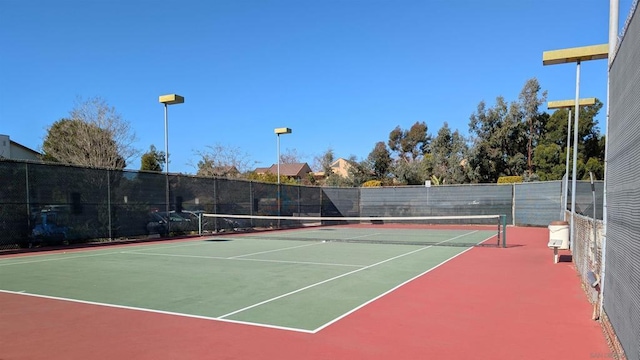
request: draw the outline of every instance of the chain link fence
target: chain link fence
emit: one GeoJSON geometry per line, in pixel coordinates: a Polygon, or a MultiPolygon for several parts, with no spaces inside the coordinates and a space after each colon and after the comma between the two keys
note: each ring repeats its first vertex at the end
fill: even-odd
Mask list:
{"type": "Polygon", "coordinates": [[[2,159],[0,163],[0,180],[4,186],[0,190],[0,250],[23,248],[41,245],[57,245],[87,242],[187,234],[219,230],[229,225],[218,219],[206,220],[201,218],[201,213],[301,216],[312,215],[335,216],[359,216],[359,188],[326,188],[275,184],[218,178],[208,178],[147,172],[106,170],[60,165],[11,161],[2,159]],[[169,188],[169,204],[167,204],[167,183],[169,188]]]}
{"type": "Polygon", "coordinates": [[[212,178],[133,171],[121,171],[3,160],[0,164],[0,179],[5,186],[0,191],[0,250],[47,244],[64,244],[185,234],[216,231],[230,225],[217,218],[204,220],[199,216],[203,213],[251,215],[316,216],[417,216],[506,215],[508,224],[543,226],[560,217],[561,186],[559,181],[508,185],[486,184],[467,185],[386,187],[378,188],[346,188],[318,187],[264,183],[223,178],[212,178]],[[167,205],[167,182],[169,186],[169,204],[167,205]]]}
{"type": "Polygon", "coordinates": [[[640,20],[638,13],[638,2],[634,1],[630,15],[628,19],[615,56],[611,61],[609,72],[609,119],[607,134],[607,155],[606,186],[607,206],[605,247],[602,277],[603,309],[612,326],[607,328],[614,333],[628,359],[640,359],[640,226],[638,222],[640,215],[640,188],[638,181],[640,177],[640,167],[637,162],[640,155],[640,76],[640,20]]]}
{"type": "MultiPolygon", "coordinates": [[[[593,303],[598,302],[598,292],[592,285],[589,280],[589,273],[600,274],[602,270],[603,234],[603,221],[580,215],[575,215],[575,228],[574,226],[575,236],[574,247],[572,251],[573,260],[588,295],[589,300],[593,303]]],[[[571,219],[569,212],[567,218],[571,219]]]]}
{"type": "Polygon", "coordinates": [[[423,187],[394,187],[372,188],[361,188],[360,210],[361,216],[447,216],[470,215],[506,215],[508,224],[513,223],[512,211],[513,201],[513,185],[476,184],[474,185],[454,185],[423,187]]]}

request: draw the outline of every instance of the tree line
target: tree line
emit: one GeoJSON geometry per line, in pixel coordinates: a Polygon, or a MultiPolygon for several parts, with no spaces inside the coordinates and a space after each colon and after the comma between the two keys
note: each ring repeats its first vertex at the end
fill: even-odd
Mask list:
{"type": "MultiPolygon", "coordinates": [[[[349,174],[345,177],[332,173],[331,164],[337,159],[332,148],[315,157],[313,167],[324,172],[324,178],[309,176],[307,183],[332,186],[360,186],[372,182],[381,185],[419,185],[428,180],[435,184],[494,183],[502,176],[520,176],[526,181],[562,179],[566,166],[568,109],[559,109],[550,114],[540,109],[546,101],[546,92],[542,91],[537,79],[533,78],[526,81],[517,99],[509,102],[499,95],[491,107],[482,100],[469,118],[468,137],[445,123],[433,136],[425,121],[418,121],[406,130],[398,126],[390,131],[386,140],[377,142],[366,158],[360,160],[354,155],[348,156],[349,174]]],[[[44,160],[85,166],[124,169],[130,159],[139,154],[133,147],[135,136],[125,120],[100,97],[78,101],[68,117],[57,121],[48,128],[42,147],[44,160]]],[[[598,99],[594,105],[581,107],[578,130],[577,179],[588,179],[590,171],[599,179],[603,179],[605,137],[600,132],[596,118],[603,105],[598,99]]],[[[215,144],[195,153],[198,158],[196,175],[237,177],[268,182],[277,182],[276,176],[269,175],[252,172],[250,156],[239,149],[215,144]]],[[[140,170],[162,171],[166,155],[151,145],[141,157],[140,170]]],[[[281,163],[300,162],[298,152],[290,150],[281,155],[281,163]]],[[[283,182],[292,182],[284,177],[283,182]]]]}
{"type": "MultiPolygon", "coordinates": [[[[459,130],[452,130],[445,121],[434,137],[429,131],[426,122],[417,122],[408,129],[397,127],[390,132],[387,141],[379,141],[363,161],[350,156],[350,175],[348,179],[331,175],[330,164],[335,158],[330,148],[321,158],[322,167],[327,175],[327,185],[358,186],[374,181],[381,185],[420,185],[429,180],[437,184],[494,183],[502,176],[521,176],[523,181],[558,180],[564,176],[566,166],[568,109],[560,109],[550,114],[541,110],[541,106],[546,102],[546,92],[542,91],[537,79],[532,78],[525,83],[516,101],[508,102],[500,95],[491,108],[482,100],[469,118],[469,136],[465,137],[459,130]]],[[[577,179],[588,179],[590,171],[600,180],[604,175],[604,160],[605,138],[600,132],[596,118],[603,104],[597,99],[594,105],[581,107],[578,130],[577,179]]],[[[572,168],[572,156],[570,156],[569,168],[572,168]]]]}

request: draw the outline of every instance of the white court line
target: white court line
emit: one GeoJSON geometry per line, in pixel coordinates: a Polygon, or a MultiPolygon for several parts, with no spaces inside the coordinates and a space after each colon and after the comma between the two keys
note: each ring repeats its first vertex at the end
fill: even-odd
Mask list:
{"type": "Polygon", "coordinates": [[[264,262],[281,263],[297,264],[306,265],[317,265],[326,266],[347,267],[353,267],[360,268],[366,265],[345,264],[339,263],[329,263],[313,262],[291,261],[276,260],[258,259],[251,259],[240,258],[236,259],[231,259],[229,260],[246,261],[264,262]]]}
{"type": "MultiPolygon", "coordinates": [[[[93,249],[84,251],[82,250],[70,252],[60,252],[48,254],[29,255],[25,258],[33,260],[28,260],[11,262],[11,260],[19,258],[8,258],[0,260],[0,266],[5,266],[26,264],[35,263],[54,261],[75,259],[78,258],[93,257],[97,256],[121,254],[123,251],[92,253],[96,251],[102,251],[106,249],[97,249],[93,249]],[[42,258],[45,257],[53,257],[60,254],[60,257],[50,258],[42,258]],[[83,255],[72,255],[70,254],[85,254],[83,255]],[[86,252],[91,252],[91,254],[86,254],[86,252]]],[[[154,247],[153,250],[173,248],[177,247],[190,246],[202,244],[199,240],[198,242],[193,243],[170,246],[158,247],[160,248],[154,247]]],[[[154,245],[146,244],[129,245],[123,244],[123,246],[136,247],[151,247],[154,245]]]]}
{"type": "Polygon", "coordinates": [[[113,304],[104,303],[74,299],[28,293],[21,291],[20,292],[4,290],[0,290],[0,293],[3,293],[55,300],[91,305],[130,310],[147,312],[168,315],[200,319],[218,321],[245,325],[249,325],[268,328],[306,333],[312,333],[312,331],[303,329],[294,328],[265,324],[233,320],[197,315],[158,310],[144,308],[113,304]]]}
{"type": "Polygon", "coordinates": [[[225,318],[250,309],[269,303],[274,301],[306,290],[332,281],[337,279],[354,274],[359,272],[385,263],[397,259],[432,247],[439,244],[454,240],[461,237],[475,233],[479,230],[477,230],[454,237],[440,242],[434,245],[424,247],[402,254],[381,261],[334,277],[315,283],[293,291],[268,299],[263,301],[229,313],[221,316],[218,318],[225,318]]]}
{"type": "MultiPolygon", "coordinates": [[[[329,326],[335,323],[353,313],[358,310],[379,299],[387,295],[403,286],[428,273],[438,268],[446,263],[467,252],[474,248],[470,247],[463,251],[449,258],[404,282],[383,293],[372,299],[349,311],[327,323],[313,330],[313,333],[316,333],[329,326]]],[[[476,243],[476,245],[480,244],[496,236],[493,235],[485,239],[476,243]]],[[[445,240],[448,241],[455,239],[456,238],[445,240]]],[[[464,236],[469,234],[465,234],[464,236]]]]}
{"type": "Polygon", "coordinates": [[[109,252],[107,253],[93,254],[79,255],[75,256],[71,255],[67,255],[64,253],[62,253],[63,257],[52,258],[21,261],[16,262],[4,263],[0,263],[0,266],[4,266],[17,265],[35,263],[47,262],[52,261],[67,260],[79,258],[93,257],[98,256],[111,255],[121,253],[119,252],[109,252]]]}
{"type": "Polygon", "coordinates": [[[198,240],[194,241],[189,241],[184,243],[168,246],[157,246],[153,244],[144,244],[140,245],[141,247],[146,248],[150,248],[153,250],[159,250],[175,248],[191,246],[200,245],[205,245],[204,241],[207,241],[205,240],[198,240]]]}
{"type": "Polygon", "coordinates": [[[320,285],[355,273],[362,271],[387,262],[398,258],[412,254],[416,252],[421,251],[427,248],[420,248],[407,253],[402,254],[355,270],[330,278],[307,286],[263,301],[249,306],[224,315],[220,316],[220,318],[224,318],[268,303],[297,293],[320,285]]]}
{"type": "Polygon", "coordinates": [[[268,253],[275,252],[292,249],[318,245],[323,243],[317,242],[319,243],[314,243],[295,246],[282,248],[274,249],[265,251],[257,252],[229,257],[227,258],[229,259],[233,259],[250,256],[255,255],[268,253]]]}
{"type": "Polygon", "coordinates": [[[384,235],[381,233],[375,233],[371,234],[368,234],[357,236],[341,239],[338,240],[350,240],[354,239],[367,237],[371,236],[384,235]]]}
{"type": "MultiPolygon", "coordinates": [[[[404,254],[399,255],[383,261],[341,275],[297,290],[230,313],[217,317],[211,317],[157,310],[104,303],[57,297],[19,292],[4,290],[0,289],[0,293],[4,293],[42,298],[86,304],[154,313],[217,321],[247,325],[298,332],[314,334],[370,303],[391,292],[453,259],[472,249],[467,249],[418,275],[354,309],[331,321],[312,331],[303,329],[285,327],[265,324],[226,319],[224,318],[245,310],[262,305],[275,300],[319,285],[363,270],[370,268],[395,259],[415,253],[452,240],[478,232],[473,231],[438,243],[434,245],[430,245],[404,254]]],[[[116,252],[112,253],[98,254],[86,256],[93,256],[125,253],[127,252],[116,252]]],[[[485,242],[494,236],[493,235],[479,243],[485,242]]],[[[55,260],[63,260],[61,259],[45,259],[42,261],[55,260]]],[[[236,260],[247,261],[253,259],[234,259],[236,260]]],[[[151,255],[143,253],[141,255],[151,255]]]]}
{"type": "Polygon", "coordinates": [[[469,235],[473,234],[479,231],[480,230],[475,230],[468,233],[462,234],[446,240],[444,240],[435,244],[430,246],[430,247],[436,245],[442,244],[459,238],[469,235]]]}
{"type": "Polygon", "coordinates": [[[124,251],[120,254],[130,254],[135,255],[154,256],[173,257],[194,258],[205,259],[222,260],[245,261],[263,262],[280,263],[296,264],[309,265],[324,265],[329,266],[352,267],[363,267],[364,265],[332,263],[309,262],[297,261],[276,260],[262,259],[251,259],[232,257],[219,257],[215,256],[193,255],[168,254],[158,253],[138,252],[130,251],[124,252],[124,251]]]}

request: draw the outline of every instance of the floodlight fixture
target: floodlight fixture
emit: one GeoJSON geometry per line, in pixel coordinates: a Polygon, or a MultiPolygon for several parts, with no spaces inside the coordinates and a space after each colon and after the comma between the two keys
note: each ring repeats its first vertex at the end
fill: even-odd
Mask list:
{"type": "Polygon", "coordinates": [[[288,134],[292,133],[292,129],[290,128],[285,127],[281,128],[276,128],[274,131],[275,134],[279,135],[284,134],[288,134]]]}
{"type": "Polygon", "coordinates": [[[598,45],[595,45],[547,51],[543,52],[543,65],[554,65],[559,64],[580,62],[584,61],[604,59],[608,58],[608,53],[609,51],[608,44],[602,44],[598,45]]]}
{"type": "MultiPolygon", "coordinates": [[[[547,104],[548,109],[567,109],[572,110],[575,106],[575,100],[569,100],[549,101],[547,104]]],[[[578,100],[578,106],[586,106],[595,105],[596,98],[583,98],[578,100]]]]}
{"type": "Polygon", "coordinates": [[[159,102],[164,104],[167,105],[171,105],[184,103],[184,97],[176,94],[170,94],[166,95],[163,95],[159,96],[159,102]]]}

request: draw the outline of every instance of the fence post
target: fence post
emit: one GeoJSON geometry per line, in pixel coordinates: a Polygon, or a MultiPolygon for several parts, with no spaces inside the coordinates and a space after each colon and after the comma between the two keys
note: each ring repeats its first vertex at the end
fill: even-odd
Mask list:
{"type": "MultiPolygon", "coordinates": [[[[516,185],[514,182],[512,185],[512,199],[511,203],[512,219],[512,225],[516,225],[516,185]]],[[[504,221],[506,224],[506,219],[504,221]]]]}
{"type": "MultiPolygon", "coordinates": [[[[249,192],[250,210],[250,215],[254,215],[254,196],[253,181],[249,181],[249,192]]],[[[253,219],[251,219],[252,225],[253,223],[253,219]]]]}
{"type": "Polygon", "coordinates": [[[591,245],[591,249],[593,256],[592,263],[595,262],[595,257],[597,246],[596,240],[597,238],[597,223],[596,218],[597,214],[596,209],[596,198],[594,181],[594,177],[592,172],[589,172],[592,195],[593,209],[593,241],[591,245]]]}
{"type": "MultiPolygon", "coordinates": [[[[217,194],[218,178],[216,177],[214,178],[213,191],[213,200],[214,214],[218,214],[218,201],[217,194]]],[[[214,221],[214,231],[218,233],[218,229],[219,221],[218,223],[219,218],[215,216],[214,221]]]]}
{"type": "Polygon", "coordinates": [[[110,177],[110,170],[107,170],[106,175],[107,173],[107,191],[108,209],[107,207],[108,215],[108,228],[109,240],[112,240],[112,219],[111,198],[110,177]]]}
{"type": "Polygon", "coordinates": [[[30,205],[30,200],[29,179],[29,172],[28,163],[25,163],[25,175],[26,195],[26,202],[27,220],[27,224],[30,232],[32,226],[31,222],[30,205]]]}

